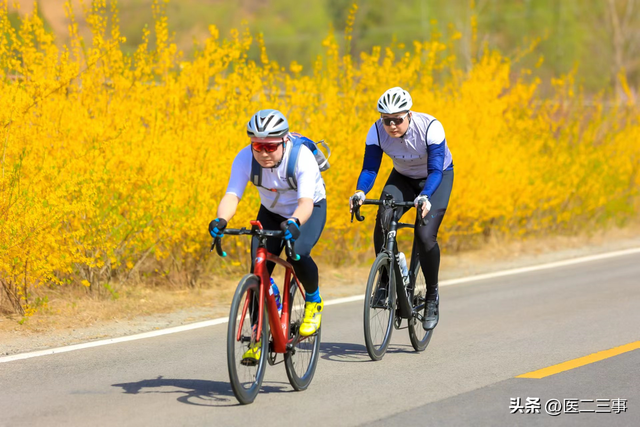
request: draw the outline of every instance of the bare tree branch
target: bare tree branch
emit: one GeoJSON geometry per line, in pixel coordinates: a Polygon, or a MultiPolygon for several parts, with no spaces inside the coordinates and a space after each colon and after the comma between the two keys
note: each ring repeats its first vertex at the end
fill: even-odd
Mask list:
{"type": "Polygon", "coordinates": [[[627,0],[625,6],[625,11],[626,11],[621,27],[623,34],[627,34],[629,29],[632,27],[633,13],[634,8],[636,0],[627,0]]]}

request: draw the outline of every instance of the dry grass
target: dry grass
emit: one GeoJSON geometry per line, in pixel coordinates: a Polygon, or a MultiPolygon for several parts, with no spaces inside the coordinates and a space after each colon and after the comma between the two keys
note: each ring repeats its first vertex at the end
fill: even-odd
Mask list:
{"type": "Polygon", "coordinates": [[[221,278],[213,284],[189,289],[185,288],[180,289],[170,285],[158,286],[130,285],[115,287],[115,295],[104,291],[97,294],[91,294],[75,287],[59,287],[41,292],[40,298],[47,298],[47,303],[41,307],[35,315],[27,319],[15,315],[7,317],[5,322],[0,322],[0,331],[17,328],[34,332],[51,329],[64,329],[91,326],[99,322],[112,321],[128,321],[138,317],[167,313],[197,307],[205,309],[227,304],[231,299],[234,287],[235,280],[221,278]]]}
{"type": "MultiPolygon", "coordinates": [[[[235,288],[243,273],[224,276],[203,278],[198,286],[190,288],[166,283],[152,285],[144,282],[114,287],[114,294],[104,290],[98,293],[92,293],[76,287],[58,287],[39,291],[41,299],[46,297],[47,300],[32,317],[26,318],[15,315],[0,317],[0,333],[10,331],[28,334],[57,330],[68,330],[94,326],[107,322],[129,322],[141,317],[168,314],[180,311],[194,310],[194,317],[190,319],[182,319],[182,322],[204,320],[203,315],[209,318],[225,316],[235,288]]],[[[321,281],[325,297],[334,298],[356,294],[366,279],[368,272],[368,266],[364,265],[355,268],[339,269],[329,267],[321,268],[321,281]]],[[[284,282],[282,272],[277,270],[273,274],[275,282],[279,284],[284,282]]]]}
{"type": "Polygon", "coordinates": [[[597,253],[640,246],[640,222],[635,222],[623,228],[611,227],[577,235],[565,235],[542,237],[519,240],[506,240],[493,237],[480,249],[453,254],[445,254],[442,259],[442,278],[455,277],[480,273],[486,271],[507,268],[511,265],[535,264],[552,260],[576,257],[582,254],[597,253]]]}

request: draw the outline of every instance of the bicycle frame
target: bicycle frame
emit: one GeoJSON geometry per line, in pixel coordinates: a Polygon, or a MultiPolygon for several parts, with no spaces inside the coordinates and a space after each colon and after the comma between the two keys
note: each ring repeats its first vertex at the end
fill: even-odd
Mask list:
{"type": "MultiPolygon", "coordinates": [[[[295,284],[303,297],[305,296],[304,290],[291,264],[283,259],[268,252],[266,246],[266,237],[277,237],[279,235],[259,233],[264,229],[258,220],[249,222],[252,226],[251,232],[245,229],[239,230],[226,230],[227,234],[250,234],[258,237],[258,246],[254,266],[254,275],[258,277],[260,283],[259,288],[258,319],[256,341],[261,341],[262,323],[264,318],[265,300],[267,305],[267,312],[273,343],[273,348],[269,350],[278,353],[285,353],[294,340],[288,340],[290,323],[289,317],[291,301],[291,280],[295,279],[295,284]],[[268,292],[270,284],[270,277],[267,265],[268,260],[285,268],[285,282],[280,292],[282,300],[282,314],[278,316],[278,311],[274,295],[268,292]]],[[[243,306],[241,322],[243,322],[250,304],[252,296],[248,294],[243,306]]],[[[241,340],[242,323],[238,327],[237,341],[241,340]]],[[[295,255],[293,248],[288,246],[287,252],[289,256],[295,255]]],[[[223,254],[217,242],[218,253],[223,254]]]]}
{"type": "MultiPolygon", "coordinates": [[[[265,247],[258,247],[254,269],[254,274],[260,278],[260,289],[258,319],[258,335],[257,339],[259,342],[262,327],[265,296],[266,298],[268,319],[273,339],[273,351],[276,353],[285,353],[290,342],[288,339],[290,323],[289,314],[289,308],[292,303],[290,289],[292,276],[295,280],[295,284],[304,297],[304,291],[290,263],[277,256],[270,254],[265,247]],[[285,283],[280,293],[282,300],[282,313],[279,317],[274,295],[267,292],[270,285],[270,277],[266,264],[267,260],[282,266],[286,269],[285,276],[285,283]]],[[[244,315],[248,304],[248,299],[243,310],[244,315]]]]}
{"type": "MultiPolygon", "coordinates": [[[[389,257],[393,266],[393,271],[398,307],[398,313],[399,317],[407,319],[411,318],[415,314],[419,315],[420,310],[424,308],[424,305],[420,305],[414,310],[412,307],[411,300],[416,278],[413,273],[417,260],[417,246],[414,238],[410,263],[408,267],[410,280],[409,285],[405,286],[402,280],[395,279],[402,276],[398,262],[396,258],[397,251],[396,240],[397,231],[404,228],[415,228],[414,224],[401,223],[392,218],[389,225],[386,236],[385,243],[380,252],[386,253],[389,257]]],[[[364,200],[363,204],[383,206],[393,209],[401,207],[414,207],[413,202],[396,202],[390,195],[384,200],[374,200],[368,199],[364,200]]],[[[358,221],[363,221],[364,217],[360,215],[358,206],[352,211],[352,222],[354,214],[358,221]]],[[[420,218],[421,224],[424,224],[425,218],[420,218]]],[[[419,204],[418,211],[420,212],[423,206],[419,204]]]]}
{"type": "MultiPolygon", "coordinates": [[[[408,286],[405,286],[402,277],[399,264],[396,257],[397,252],[396,238],[397,230],[405,228],[414,229],[414,225],[398,222],[392,220],[389,227],[386,240],[386,245],[382,248],[381,252],[385,252],[389,257],[393,266],[393,271],[398,307],[398,313],[401,318],[411,318],[413,315],[413,310],[411,305],[409,292],[413,289],[415,278],[413,278],[413,269],[409,270],[410,281],[408,286]]],[[[414,265],[415,243],[414,244],[414,250],[412,254],[410,265],[414,265]]]]}

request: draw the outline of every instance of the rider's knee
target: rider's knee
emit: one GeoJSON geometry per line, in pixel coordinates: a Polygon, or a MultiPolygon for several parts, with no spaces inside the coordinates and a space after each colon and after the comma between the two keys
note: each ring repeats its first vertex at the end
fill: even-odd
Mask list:
{"type": "Polygon", "coordinates": [[[425,240],[423,243],[425,248],[427,252],[429,252],[435,248],[438,247],[439,250],[437,239],[436,236],[431,236],[425,240]]]}

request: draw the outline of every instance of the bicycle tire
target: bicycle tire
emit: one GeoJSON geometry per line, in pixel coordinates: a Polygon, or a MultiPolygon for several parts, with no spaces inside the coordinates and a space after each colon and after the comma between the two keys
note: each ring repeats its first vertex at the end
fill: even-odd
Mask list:
{"type": "Polygon", "coordinates": [[[372,265],[368,279],[365,293],[364,308],[364,335],[366,348],[371,359],[375,361],[381,360],[388,348],[393,329],[393,324],[395,316],[395,276],[392,270],[392,265],[391,260],[388,255],[384,253],[380,253],[372,265]],[[385,271],[388,279],[387,293],[381,292],[380,297],[376,298],[384,273],[385,271]]]}
{"type": "Polygon", "coordinates": [[[292,277],[289,290],[290,294],[289,315],[290,320],[289,339],[293,341],[293,346],[284,355],[285,366],[287,375],[290,383],[296,391],[301,391],[307,389],[313,378],[315,372],[319,357],[321,334],[321,327],[315,334],[308,337],[299,337],[299,328],[302,323],[304,317],[305,301],[304,297],[298,289],[295,281],[292,277]]]}
{"type": "Polygon", "coordinates": [[[230,309],[227,338],[227,362],[230,381],[233,392],[240,404],[249,404],[253,402],[259,392],[265,373],[268,354],[268,334],[266,314],[266,304],[264,310],[261,337],[261,353],[258,363],[254,366],[246,366],[241,363],[244,352],[249,348],[255,337],[252,337],[251,317],[249,307],[243,317],[243,309],[245,302],[249,296],[256,311],[257,310],[259,294],[259,278],[251,273],[242,278],[235,292],[230,309]],[[240,342],[237,339],[238,329],[242,316],[243,318],[240,342]]]}
{"type": "MultiPolygon", "coordinates": [[[[414,349],[418,352],[424,351],[427,347],[433,335],[433,330],[427,331],[422,327],[421,316],[419,318],[415,308],[420,306],[424,307],[426,299],[426,282],[418,259],[414,271],[413,278],[414,282],[413,291],[411,296],[412,302],[413,315],[408,322],[408,330],[411,343],[414,349]]],[[[424,312],[424,308],[422,308],[422,312],[424,312]]]]}

